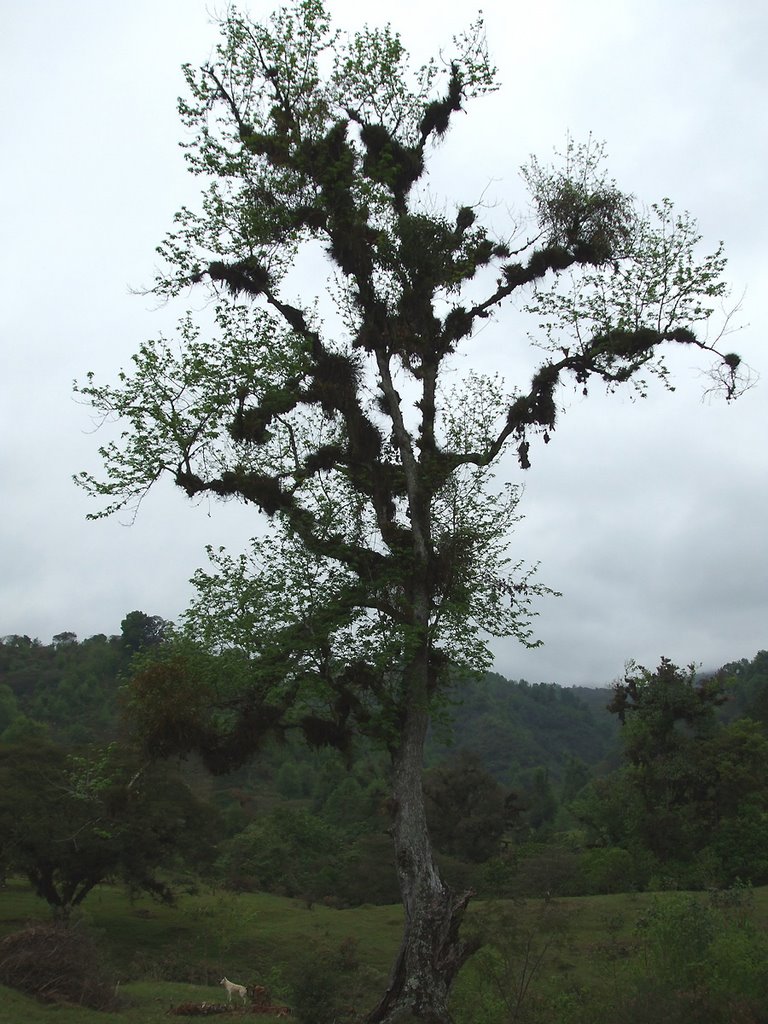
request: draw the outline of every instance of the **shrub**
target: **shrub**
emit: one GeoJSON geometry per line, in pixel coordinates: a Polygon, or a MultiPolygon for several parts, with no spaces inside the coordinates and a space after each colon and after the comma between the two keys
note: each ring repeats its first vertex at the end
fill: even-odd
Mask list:
{"type": "Polygon", "coordinates": [[[281,807],[250,824],[242,832],[223,843],[219,860],[219,870],[226,885],[240,889],[252,885],[261,890],[287,896],[320,899],[337,893],[343,872],[343,836],[322,820],[302,810],[281,807]]]}
{"type": "Polygon", "coordinates": [[[621,893],[643,888],[647,879],[637,858],[627,850],[619,847],[606,847],[587,850],[581,854],[580,868],[585,894],[621,893]]]}
{"type": "Polygon", "coordinates": [[[479,897],[489,899],[502,899],[514,897],[517,891],[516,880],[517,866],[513,858],[508,856],[498,856],[490,859],[480,866],[477,875],[477,886],[479,897]]]}
{"type": "Polygon", "coordinates": [[[520,848],[518,865],[514,885],[513,895],[543,897],[581,895],[584,891],[581,876],[579,855],[568,847],[551,844],[536,844],[532,843],[520,848]]]}
{"type": "Polygon", "coordinates": [[[519,1024],[525,1021],[543,1020],[544,1004],[539,984],[542,973],[556,962],[566,941],[570,923],[566,912],[554,900],[540,904],[533,914],[524,912],[518,904],[488,904],[475,924],[482,946],[460,973],[452,998],[452,1012],[456,1020],[462,1024],[519,1024]]]}
{"type": "Polygon", "coordinates": [[[79,927],[68,928],[60,924],[33,925],[5,937],[0,943],[0,983],[48,1002],[59,1002],[75,1004],[101,1010],[112,1009],[116,1003],[114,982],[108,978],[103,959],[93,938],[79,927]]]}
{"type": "Polygon", "coordinates": [[[336,1024],[341,985],[341,977],[338,965],[331,956],[316,953],[306,958],[295,970],[290,980],[291,1002],[294,1019],[300,1024],[336,1024]]]}
{"type": "Polygon", "coordinates": [[[756,928],[748,912],[749,892],[744,886],[733,890],[711,893],[709,899],[673,893],[654,901],[640,925],[644,940],[645,969],[637,980],[634,995],[623,1016],[627,1024],[639,1024],[660,1019],[653,1012],[654,1005],[665,1007],[664,1019],[675,1024],[758,1024],[767,1020],[764,1009],[768,1002],[768,942],[764,934],[756,928]]]}

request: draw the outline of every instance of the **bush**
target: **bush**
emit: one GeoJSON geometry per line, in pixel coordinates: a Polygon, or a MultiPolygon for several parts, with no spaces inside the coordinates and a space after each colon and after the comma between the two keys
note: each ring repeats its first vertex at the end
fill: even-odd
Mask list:
{"type": "Polygon", "coordinates": [[[79,927],[68,928],[60,924],[33,925],[5,937],[0,943],[0,983],[48,1002],[75,1004],[101,1010],[114,1008],[116,1001],[114,981],[108,979],[102,957],[94,940],[79,927]]]}
{"type": "Polygon", "coordinates": [[[509,1024],[544,1020],[545,1004],[540,988],[541,975],[559,960],[561,950],[565,946],[570,925],[568,914],[554,901],[542,902],[532,913],[526,913],[520,905],[504,903],[486,905],[473,923],[482,946],[462,970],[452,996],[451,1010],[458,1024],[509,1024]]]}
{"type": "Polygon", "coordinates": [[[320,963],[307,963],[292,985],[292,1007],[296,1020],[302,1024],[336,1024],[336,1004],[338,993],[338,984],[333,974],[320,963]]]}
{"type": "Polygon", "coordinates": [[[476,884],[479,896],[483,899],[500,899],[513,898],[518,891],[516,882],[517,870],[517,865],[514,859],[508,856],[496,856],[478,867],[476,884]]]}
{"type": "Polygon", "coordinates": [[[648,879],[642,860],[625,849],[618,847],[607,847],[588,850],[581,854],[580,868],[585,894],[621,893],[643,889],[648,879]]]}
{"type": "Polygon", "coordinates": [[[709,899],[674,893],[652,903],[640,924],[646,968],[636,983],[634,996],[623,1015],[626,1024],[640,1024],[660,1018],[653,1013],[654,1004],[664,1008],[665,1021],[683,1024],[755,1024],[768,1020],[763,1009],[768,1003],[768,942],[765,935],[756,928],[749,912],[750,890],[744,886],[710,894],[709,899]]]}
{"type": "Polygon", "coordinates": [[[512,895],[540,897],[582,895],[584,890],[581,876],[579,855],[568,847],[551,844],[536,844],[532,843],[520,848],[518,865],[512,895]]]}
{"type": "Polygon", "coordinates": [[[225,884],[236,889],[253,886],[261,890],[291,897],[318,899],[336,894],[344,871],[343,835],[323,821],[303,810],[281,807],[246,826],[244,830],[221,845],[219,870],[225,884]]]}
{"type": "Polygon", "coordinates": [[[301,965],[296,967],[290,980],[291,1003],[294,1019],[300,1024],[336,1024],[342,989],[344,969],[342,965],[345,954],[341,952],[335,955],[327,951],[323,952],[316,951],[302,961],[301,965]]]}

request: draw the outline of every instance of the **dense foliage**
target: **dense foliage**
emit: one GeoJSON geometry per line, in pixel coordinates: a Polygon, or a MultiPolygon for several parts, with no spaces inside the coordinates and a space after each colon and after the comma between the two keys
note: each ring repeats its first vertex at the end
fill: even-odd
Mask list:
{"type": "Polygon", "coordinates": [[[48,742],[30,742],[0,745],[0,866],[4,873],[20,873],[27,877],[37,894],[47,901],[57,915],[66,919],[97,885],[113,878],[167,901],[173,898],[173,889],[158,873],[158,869],[201,872],[213,862],[216,813],[199,802],[184,783],[161,770],[132,763],[114,744],[102,751],[71,754],[48,742]]]}
{"type": "Polygon", "coordinates": [[[502,784],[512,787],[529,784],[535,769],[545,768],[553,780],[559,783],[573,777],[574,761],[593,766],[610,756],[616,745],[616,723],[605,713],[610,693],[607,689],[576,689],[559,685],[509,680],[496,673],[487,673],[482,679],[458,680],[452,695],[452,704],[443,713],[443,721],[434,728],[427,746],[428,765],[446,757],[452,749],[467,749],[479,755],[485,768],[502,784]]]}
{"type": "Polygon", "coordinates": [[[120,729],[118,689],[128,672],[132,657],[137,653],[157,647],[169,626],[159,617],[136,610],[128,613],[122,621],[120,635],[98,634],[80,641],[74,632],[66,631],[55,635],[49,645],[27,636],[11,635],[0,639],[0,742],[11,742],[35,735],[48,735],[56,741],[68,745],[115,739],[120,729]]]}
{"type": "MultiPolygon", "coordinates": [[[[768,880],[768,738],[761,723],[745,716],[729,722],[717,710],[728,701],[726,686],[740,687],[738,679],[728,679],[726,671],[700,680],[693,669],[681,670],[664,658],[656,671],[636,670],[615,686],[610,708],[623,721],[622,734],[625,764],[619,771],[594,781],[578,802],[574,811],[587,827],[590,841],[596,845],[618,847],[631,852],[638,876],[645,881],[667,879],[670,883],[687,888],[749,880],[760,884],[768,880]]],[[[755,669],[765,659],[762,651],[755,660],[755,669]]]]}
{"type": "MultiPolygon", "coordinates": [[[[758,885],[768,879],[767,844],[768,774],[766,723],[753,709],[768,705],[765,651],[705,679],[663,661],[658,673],[635,672],[615,690],[577,690],[504,679],[497,675],[454,685],[453,702],[429,743],[425,787],[429,825],[443,873],[457,885],[472,885],[484,896],[625,891],[672,884],[699,887],[748,879],[758,885]],[[624,714],[625,726],[606,710],[610,701],[624,714]]],[[[159,786],[143,839],[145,867],[156,857],[164,882],[201,868],[232,890],[266,891],[344,906],[397,900],[397,879],[388,857],[388,763],[375,749],[361,750],[352,765],[330,749],[315,752],[290,737],[284,744],[268,744],[257,762],[210,784],[193,760],[181,764],[182,778],[159,786]],[[181,822],[170,806],[182,781],[209,804],[181,822]],[[167,843],[158,858],[161,831],[167,843]]],[[[12,862],[8,851],[23,830],[29,857],[49,859],[55,838],[50,822],[94,821],[77,839],[78,863],[107,861],[109,877],[137,877],[139,864],[117,864],[135,825],[106,806],[121,790],[106,784],[107,744],[126,734],[119,717],[121,677],[136,652],[157,641],[158,618],[134,611],[124,619],[120,636],[78,639],[70,632],[48,644],[12,636],[0,642],[0,713],[4,712],[3,759],[4,868],[24,870],[18,846],[12,862]],[[72,783],[78,772],[105,784],[104,791],[75,794],[72,783]],[[94,651],[102,654],[101,673],[93,673],[94,651]],[[81,709],[92,701],[99,706],[88,719],[81,709]]],[[[147,786],[128,803],[144,815],[147,786]]],[[[66,848],[57,843],[59,879],[66,873],[66,848]]]]}
{"type": "Polygon", "coordinates": [[[73,632],[56,636],[51,644],[45,645],[26,636],[6,636],[0,644],[0,740],[7,742],[46,730],[56,739],[69,744],[113,737],[118,726],[116,693],[120,674],[128,668],[129,656],[119,638],[97,635],[79,643],[73,632]]]}

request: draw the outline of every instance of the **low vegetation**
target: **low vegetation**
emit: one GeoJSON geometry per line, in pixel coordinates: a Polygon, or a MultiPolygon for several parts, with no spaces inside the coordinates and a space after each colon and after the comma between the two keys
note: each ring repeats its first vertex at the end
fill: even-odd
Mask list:
{"type": "Polygon", "coordinates": [[[85,928],[67,928],[60,924],[36,923],[5,936],[0,943],[0,983],[37,998],[45,1003],[74,1004],[101,1010],[113,1008],[117,1002],[114,982],[110,983],[103,956],[93,936],[85,928]]]}
{"type": "MultiPolygon", "coordinates": [[[[119,887],[100,886],[72,923],[69,942],[59,946],[61,975],[69,978],[69,988],[43,983],[36,999],[12,974],[23,935],[52,948],[49,936],[63,933],[43,920],[44,907],[20,881],[10,881],[0,905],[0,969],[0,1024],[44,1024],[160,1024],[174,1007],[226,1004],[221,976],[265,988],[273,1005],[290,1005],[293,1019],[309,1024],[358,1021],[383,983],[401,934],[401,909],[394,906],[365,906],[341,911],[265,894],[232,894],[218,891],[182,896],[174,907],[155,904],[145,897],[131,901],[119,887]],[[71,964],[74,949],[87,951],[81,960],[92,966],[104,996],[101,1011],[87,1009],[82,969],[71,964]]],[[[564,899],[476,902],[466,925],[483,943],[459,975],[451,1000],[456,1024],[593,1024],[598,1021],[730,1024],[762,1024],[768,999],[768,888],[739,887],[707,893],[622,894],[564,899]]],[[[257,1018],[268,1023],[282,1018],[266,1013],[257,1018]]]]}

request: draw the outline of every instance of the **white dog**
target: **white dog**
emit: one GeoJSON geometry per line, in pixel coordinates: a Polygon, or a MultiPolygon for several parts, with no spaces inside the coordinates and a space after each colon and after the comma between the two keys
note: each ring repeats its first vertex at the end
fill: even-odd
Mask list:
{"type": "Polygon", "coordinates": [[[233,993],[239,994],[245,1004],[247,995],[245,986],[233,983],[225,977],[219,982],[227,990],[228,1001],[231,1005],[233,993]]]}

